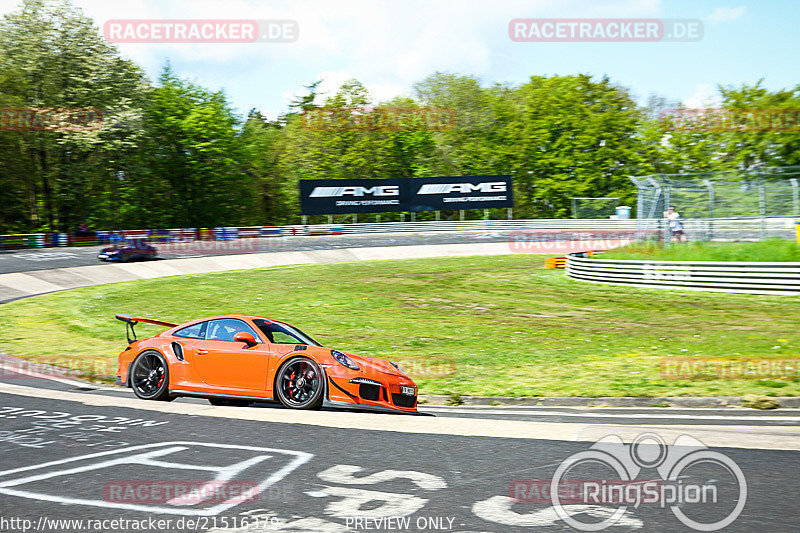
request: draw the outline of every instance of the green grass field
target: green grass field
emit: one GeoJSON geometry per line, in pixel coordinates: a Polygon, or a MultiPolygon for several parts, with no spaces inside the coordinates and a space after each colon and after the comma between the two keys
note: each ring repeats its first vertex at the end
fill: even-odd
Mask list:
{"type": "Polygon", "coordinates": [[[705,241],[681,243],[672,243],[668,246],[652,242],[636,243],[604,253],[600,258],[607,259],[673,261],[739,261],[752,262],[756,261],[767,262],[800,262],[800,244],[790,240],[776,238],[772,238],[757,242],[709,242],[705,241]]]}
{"type": "MultiPolygon", "coordinates": [[[[760,379],[720,379],[705,373],[681,380],[662,377],[660,364],[682,358],[753,359],[800,359],[800,298],[627,288],[580,282],[567,278],[562,270],[544,270],[542,256],[510,255],[494,257],[448,258],[296,266],[155,279],[85,288],[27,299],[0,306],[0,351],[38,361],[51,362],[111,374],[116,370],[116,356],[125,345],[123,324],[113,318],[116,311],[176,322],[217,314],[242,313],[278,318],[293,323],[331,348],[398,361],[419,382],[421,394],[523,396],[638,396],[767,394],[774,396],[800,395],[800,377],[797,372],[760,379]]],[[[156,326],[138,325],[140,335],[160,331],[156,326]]]]}

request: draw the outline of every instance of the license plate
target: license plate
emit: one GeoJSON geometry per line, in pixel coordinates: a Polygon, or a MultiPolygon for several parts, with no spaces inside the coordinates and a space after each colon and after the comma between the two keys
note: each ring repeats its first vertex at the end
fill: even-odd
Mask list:
{"type": "Polygon", "coordinates": [[[401,389],[401,394],[405,395],[409,395],[413,396],[415,393],[415,389],[414,387],[410,387],[402,386],[401,389]]]}

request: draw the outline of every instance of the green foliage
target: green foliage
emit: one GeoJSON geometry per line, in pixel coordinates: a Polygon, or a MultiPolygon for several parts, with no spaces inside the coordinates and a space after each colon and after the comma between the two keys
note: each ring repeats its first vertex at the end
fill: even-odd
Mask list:
{"type": "MultiPolygon", "coordinates": [[[[103,127],[98,131],[0,131],[0,232],[73,230],[84,221],[95,229],[297,223],[299,219],[297,180],[313,178],[427,177],[441,175],[513,174],[515,181],[516,217],[569,217],[572,197],[620,197],[621,204],[634,205],[635,191],[628,175],[746,169],[755,165],[782,166],[800,164],[800,132],[754,131],[739,132],[665,131],[659,113],[679,105],[652,94],[644,106],[637,106],[626,88],[605,77],[532,75],[526,83],[485,85],[475,76],[438,71],[413,85],[410,96],[377,103],[359,80],[349,80],[323,102],[318,80],[309,84],[277,120],[269,120],[253,109],[245,118],[234,115],[224,93],[210,91],[175,75],[168,65],[155,83],[102,38],[98,26],[68,0],[23,0],[20,7],[0,20],[0,107],[96,107],[103,111],[103,127]],[[342,108],[428,107],[452,111],[456,123],[450,129],[352,130],[313,130],[303,123],[303,114],[324,106],[342,108]]],[[[800,109],[800,87],[770,92],[759,83],[718,89],[723,107],[730,109],[800,109]]],[[[433,213],[418,213],[418,220],[432,219],[433,213]]],[[[397,215],[383,214],[383,220],[396,219],[397,215]]]]}
{"type": "MultiPolygon", "coordinates": [[[[578,282],[557,271],[544,269],[542,256],[513,255],[485,257],[459,257],[308,265],[162,278],[83,288],[25,299],[0,306],[0,352],[85,369],[90,361],[113,375],[117,354],[125,347],[124,326],[113,317],[119,311],[178,323],[203,316],[231,313],[262,315],[295,324],[328,347],[395,361],[418,382],[421,393],[447,395],[454,401],[467,395],[488,396],[739,396],[746,394],[800,396],[800,380],[794,364],[776,365],[785,372],[732,379],[723,375],[671,376],[664,365],[677,360],[773,360],[791,363],[798,358],[800,299],[789,296],[747,295],[623,287],[578,282]]],[[[164,328],[143,323],[136,327],[140,336],[154,335],[164,328]]]]}

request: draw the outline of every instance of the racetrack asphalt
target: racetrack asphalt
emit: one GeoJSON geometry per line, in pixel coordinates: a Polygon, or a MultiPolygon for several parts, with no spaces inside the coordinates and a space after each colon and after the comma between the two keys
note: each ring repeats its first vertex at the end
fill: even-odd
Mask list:
{"type": "MultiPolygon", "coordinates": [[[[682,470],[677,482],[687,486],[709,484],[719,489],[718,502],[665,504],[651,502],[621,506],[618,502],[567,504],[571,516],[595,523],[624,507],[612,531],[694,531],[677,516],[681,513],[706,524],[727,516],[739,500],[745,507],[723,531],[796,531],[796,485],[800,476],[800,410],[613,408],[566,407],[420,406],[423,417],[344,411],[297,412],[264,402],[241,408],[214,407],[199,399],[181,399],[168,403],[138,401],[129,389],[91,384],[70,379],[24,375],[3,366],[0,377],[0,531],[211,531],[215,533],[270,531],[345,532],[356,531],[444,531],[473,532],[572,531],[545,494],[552,478],[573,454],[590,451],[597,441],[612,434],[629,444],[650,433],[663,440],[671,454],[697,449],[672,444],[685,434],[710,447],[699,451],[719,454],[741,470],[748,491],[743,499],[733,477],[692,467],[682,470]],[[206,499],[165,501],[161,496],[215,478],[225,466],[231,488],[258,487],[257,496],[242,502],[223,490],[206,499]],[[53,521],[71,519],[84,522],[67,524],[53,521]]],[[[508,241],[508,233],[301,237],[267,240],[271,249],[218,248],[162,251],[164,258],[340,248],[508,241]]],[[[0,272],[18,272],[97,264],[95,248],[29,250],[0,254],[0,272]]],[[[663,481],[661,472],[649,467],[630,479],[663,481]]]]}
{"type": "MultiPolygon", "coordinates": [[[[155,244],[161,259],[180,259],[196,257],[253,253],[322,250],[372,247],[501,242],[509,242],[511,231],[492,231],[488,232],[444,232],[314,236],[289,236],[277,238],[258,238],[227,241],[197,241],[167,244],[155,244]]],[[[0,256],[0,274],[102,264],[96,256],[103,246],[79,247],[47,248],[1,251],[0,256]]],[[[548,253],[544,247],[542,253],[548,253]]]]}
{"type": "MultiPolygon", "coordinates": [[[[164,531],[448,531],[471,532],[574,531],[559,518],[549,500],[524,501],[535,493],[525,489],[549,482],[561,463],[577,452],[586,452],[601,436],[619,434],[628,443],[644,432],[657,433],[670,445],[678,434],[694,436],[704,443],[710,429],[726,433],[728,441],[704,451],[721,453],[740,468],[748,486],[743,512],[724,531],[795,531],[796,484],[800,479],[800,412],[792,409],[768,413],[738,409],[683,410],[643,409],[421,407],[429,416],[386,415],[346,411],[300,412],[265,403],[241,408],[213,407],[197,399],[181,399],[168,403],[138,401],[130,390],[61,379],[56,381],[4,371],[0,380],[0,530],[22,531],[2,526],[1,518],[15,518],[54,529],[53,519],[83,519],[172,520],[153,529],[164,531]],[[216,499],[166,504],[152,488],[177,487],[205,480],[210,470],[235,463],[247,466],[230,478],[252,486],[271,480],[252,501],[237,502],[226,508],[216,499]],[[520,428],[519,436],[487,437],[480,434],[504,434],[509,421],[520,428]],[[410,519],[409,523],[380,521],[387,516],[410,519]],[[189,518],[204,522],[187,527],[189,518]],[[251,522],[242,529],[242,518],[251,522]]],[[[627,506],[613,531],[690,531],[667,506],[643,502],[639,507],[627,506]]],[[[698,521],[712,522],[729,512],[736,499],[729,480],[718,474],[712,481],[720,486],[718,504],[680,504],[679,509],[698,521]]],[[[603,519],[619,505],[611,504],[569,508],[587,521],[603,519]]],[[[679,478],[684,485],[709,479],[707,473],[689,468],[679,478]]],[[[646,469],[635,479],[658,479],[658,472],[646,469]]],[[[690,449],[668,445],[670,451],[690,449]]]]}

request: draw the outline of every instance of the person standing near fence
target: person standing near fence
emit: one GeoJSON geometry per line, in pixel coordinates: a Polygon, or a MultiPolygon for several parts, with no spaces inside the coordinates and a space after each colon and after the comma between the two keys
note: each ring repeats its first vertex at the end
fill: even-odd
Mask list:
{"type": "Polygon", "coordinates": [[[668,219],[672,242],[678,241],[683,242],[687,241],[680,215],[676,210],[674,206],[670,205],[664,213],[664,218],[668,219]]]}

